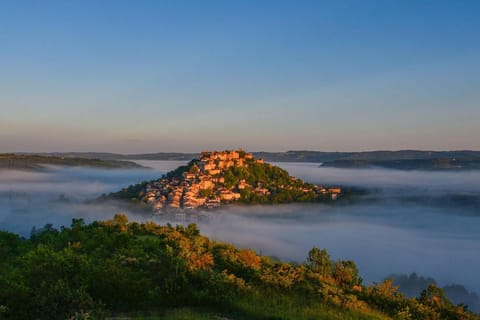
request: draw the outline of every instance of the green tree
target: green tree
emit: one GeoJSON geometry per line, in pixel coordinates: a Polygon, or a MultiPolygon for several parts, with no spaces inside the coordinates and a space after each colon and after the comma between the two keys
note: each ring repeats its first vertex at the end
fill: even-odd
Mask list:
{"type": "Polygon", "coordinates": [[[332,270],[333,264],[328,253],[326,249],[320,249],[314,246],[308,253],[306,261],[307,266],[314,272],[319,273],[322,277],[326,277],[332,275],[332,270]]]}

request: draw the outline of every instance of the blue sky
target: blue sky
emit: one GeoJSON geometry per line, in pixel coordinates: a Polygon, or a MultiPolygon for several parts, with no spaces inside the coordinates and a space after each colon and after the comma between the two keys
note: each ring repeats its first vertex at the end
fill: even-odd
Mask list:
{"type": "Polygon", "coordinates": [[[392,149],[480,149],[480,1],[390,1],[216,1],[0,1],[0,152],[31,151],[99,151],[122,152],[192,151],[242,147],[251,151],[266,150],[276,151],[306,149],[326,151],[392,149]]]}

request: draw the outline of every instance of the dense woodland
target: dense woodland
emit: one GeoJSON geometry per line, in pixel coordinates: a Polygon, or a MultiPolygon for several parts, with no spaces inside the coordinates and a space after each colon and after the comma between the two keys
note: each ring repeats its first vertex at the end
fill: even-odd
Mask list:
{"type": "Polygon", "coordinates": [[[287,171],[276,166],[265,164],[252,163],[247,167],[230,167],[223,175],[226,187],[230,187],[236,185],[239,181],[243,179],[250,185],[256,186],[260,184],[265,188],[269,190],[270,194],[266,195],[260,195],[248,188],[240,190],[241,198],[241,202],[247,204],[274,204],[296,202],[310,202],[318,200],[328,200],[328,197],[321,197],[318,193],[314,192],[314,186],[301,180],[291,177],[287,171]],[[303,187],[311,191],[308,192],[302,192],[303,187]]]}
{"type": "Polygon", "coordinates": [[[477,315],[468,312],[465,306],[452,304],[438,287],[431,285],[416,298],[407,298],[398,292],[390,280],[369,286],[365,286],[353,261],[332,261],[325,249],[311,248],[302,264],[282,262],[277,259],[259,255],[252,250],[237,248],[230,244],[213,241],[201,235],[195,225],[182,226],[158,225],[152,222],[140,223],[128,222],[125,215],[117,215],[111,220],[87,224],[81,219],[73,220],[71,226],[58,230],[49,225],[33,231],[29,240],[8,232],[0,232],[0,319],[103,319],[108,316],[128,316],[152,315],[159,319],[203,319],[221,317],[232,319],[478,319],[477,315]],[[174,310],[189,310],[180,314],[174,310]]]}

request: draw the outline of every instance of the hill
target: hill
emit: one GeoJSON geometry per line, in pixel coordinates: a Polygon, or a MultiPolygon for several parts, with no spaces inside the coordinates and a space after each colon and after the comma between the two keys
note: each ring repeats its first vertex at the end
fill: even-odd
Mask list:
{"type": "Polygon", "coordinates": [[[107,160],[93,159],[74,157],[47,156],[41,155],[19,154],[0,154],[0,169],[32,170],[38,170],[45,169],[46,165],[68,166],[81,167],[89,167],[107,169],[123,169],[146,168],[131,161],[107,160]]]}
{"type": "MultiPolygon", "coordinates": [[[[321,163],[325,167],[348,168],[357,168],[378,167],[403,170],[480,170],[480,151],[461,150],[455,151],[432,151],[410,150],[400,150],[397,151],[340,152],[302,151],[272,152],[257,152],[251,153],[256,157],[271,162],[314,162],[321,163]]],[[[135,165],[131,160],[189,160],[193,158],[199,158],[202,154],[190,153],[173,153],[163,152],[155,153],[133,154],[100,153],[94,152],[70,152],[66,153],[20,154],[15,156],[23,156],[53,158],[59,158],[66,162],[68,161],[80,163],[81,159],[112,161],[111,166],[119,165],[115,162],[119,160],[135,165]]],[[[90,166],[97,166],[93,162],[90,166]]]]}
{"type": "MultiPolygon", "coordinates": [[[[387,277],[387,279],[393,279],[393,285],[398,286],[398,290],[408,297],[416,297],[431,284],[437,285],[435,279],[427,277],[420,276],[415,273],[411,273],[410,275],[402,274],[392,274],[387,277]]],[[[468,305],[470,309],[477,312],[480,311],[480,297],[474,292],[469,292],[464,286],[457,284],[451,284],[441,287],[441,288],[451,301],[458,304],[463,303],[468,305]]]]}
{"type": "Polygon", "coordinates": [[[163,152],[154,153],[134,154],[106,153],[107,152],[55,152],[51,153],[41,153],[38,155],[72,158],[100,159],[105,160],[189,160],[200,155],[196,153],[185,153],[163,152]]]}
{"type": "Polygon", "coordinates": [[[303,263],[289,263],[260,255],[250,249],[241,249],[229,244],[211,240],[201,235],[195,225],[182,226],[158,225],[152,222],[141,223],[129,222],[124,215],[116,215],[113,219],[86,224],[80,219],[73,219],[71,226],[57,230],[48,225],[38,230],[32,230],[31,238],[25,239],[8,232],[0,232],[0,319],[100,319],[141,315],[155,315],[155,319],[207,319],[225,318],[234,320],[263,319],[303,320],[310,319],[452,319],[479,320],[478,316],[467,311],[463,305],[453,305],[438,286],[431,285],[416,298],[408,298],[397,291],[390,280],[368,286],[363,285],[354,261],[332,261],[325,249],[311,248],[303,263]],[[187,318],[176,317],[178,308],[190,311],[187,318]]]}
{"type": "Polygon", "coordinates": [[[204,152],[200,155],[200,159],[193,159],[188,165],[179,167],[160,179],[131,186],[116,193],[110,194],[110,198],[127,199],[147,204],[155,211],[159,212],[165,209],[179,208],[186,209],[216,207],[223,203],[264,204],[323,201],[334,200],[342,194],[342,190],[338,188],[331,188],[310,184],[289,175],[287,171],[267,163],[242,150],[236,151],[204,152]]]}
{"type": "Polygon", "coordinates": [[[323,167],[348,168],[364,168],[377,167],[389,169],[406,170],[436,170],[449,171],[472,170],[480,170],[480,158],[433,158],[431,159],[410,159],[388,160],[378,160],[358,159],[336,160],[326,162],[321,165],[323,167]]]}
{"type": "MultiPolygon", "coordinates": [[[[341,160],[346,161],[387,161],[410,160],[456,159],[458,161],[476,161],[480,162],[480,151],[463,150],[449,151],[426,151],[420,150],[376,151],[354,152],[330,152],[299,150],[282,152],[253,152],[254,156],[270,162],[312,162],[323,163],[341,160]]],[[[198,158],[201,154],[193,153],[177,153],[161,152],[155,153],[133,154],[100,153],[92,152],[71,152],[69,153],[49,153],[41,155],[49,155],[61,157],[71,157],[97,159],[112,160],[188,160],[194,158],[198,158]]],[[[416,164],[412,161],[412,165],[416,164]]]]}

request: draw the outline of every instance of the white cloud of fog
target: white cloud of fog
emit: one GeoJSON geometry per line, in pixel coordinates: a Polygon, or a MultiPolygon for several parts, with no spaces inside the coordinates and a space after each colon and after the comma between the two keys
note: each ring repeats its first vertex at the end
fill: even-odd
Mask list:
{"type": "Polygon", "coordinates": [[[393,188],[403,187],[414,188],[421,188],[431,190],[458,191],[471,192],[480,192],[480,171],[443,172],[441,171],[409,171],[382,169],[348,169],[320,167],[318,163],[277,163],[275,164],[287,170],[293,175],[306,179],[311,182],[317,183],[340,184],[359,186],[393,188]]]}
{"type": "MultiPolygon", "coordinates": [[[[410,219],[415,220],[405,225],[401,223],[389,221],[389,217],[380,212],[386,208],[374,207],[358,207],[347,213],[340,214],[336,209],[307,206],[292,206],[291,217],[286,213],[277,216],[273,207],[256,208],[255,215],[239,212],[234,208],[221,214],[218,218],[205,223],[200,223],[201,230],[214,238],[231,241],[241,246],[254,248],[265,254],[301,261],[305,258],[308,251],[312,246],[324,247],[328,249],[334,259],[353,259],[359,266],[363,277],[368,281],[377,281],[389,273],[408,273],[414,271],[432,276],[442,283],[465,283],[477,290],[480,286],[477,271],[480,266],[480,259],[475,256],[480,244],[480,235],[475,234],[478,227],[473,226],[467,230],[460,228],[472,222],[472,218],[466,219],[453,233],[447,226],[429,225],[429,219],[438,218],[435,212],[427,212],[427,216],[419,219],[417,216],[428,210],[428,207],[420,208],[409,207],[404,209],[401,219],[410,219]],[[259,214],[266,214],[267,217],[258,218],[259,214]],[[469,235],[460,234],[466,230],[469,235]]],[[[458,217],[445,215],[444,224],[448,225],[458,217]]],[[[391,212],[395,216],[401,212],[391,212]]]]}
{"type": "MultiPolygon", "coordinates": [[[[441,284],[457,283],[465,285],[468,289],[480,292],[480,278],[477,273],[480,268],[480,232],[480,172],[454,173],[382,170],[376,169],[349,170],[325,168],[318,168],[318,164],[294,164],[284,163],[280,165],[296,176],[311,182],[332,185],[350,185],[382,189],[374,195],[377,201],[361,201],[353,204],[328,206],[328,204],[232,207],[207,213],[205,219],[195,219],[197,214],[190,218],[199,224],[202,233],[222,241],[232,242],[243,247],[251,247],[264,254],[276,256],[290,260],[303,261],[309,249],[314,246],[327,248],[333,258],[352,259],[357,263],[366,281],[378,281],[388,274],[414,272],[433,277],[441,284]],[[468,195],[467,199],[445,201],[455,194],[468,195]]],[[[72,218],[82,217],[87,221],[111,218],[115,213],[124,212],[133,220],[155,220],[159,222],[182,222],[170,217],[156,217],[134,212],[119,203],[89,204],[83,201],[140,181],[154,179],[186,162],[156,161],[141,161],[155,170],[111,170],[58,168],[42,172],[0,171],[0,229],[13,231],[28,235],[32,226],[41,226],[52,222],[55,226],[69,225],[72,218]],[[62,194],[68,201],[58,201],[62,194]]]]}
{"type": "Polygon", "coordinates": [[[51,168],[48,170],[39,172],[29,171],[16,171],[0,170],[0,229],[6,229],[27,235],[32,226],[42,226],[47,223],[52,223],[56,225],[69,224],[73,217],[84,217],[89,220],[97,219],[104,211],[106,219],[122,209],[111,206],[101,208],[86,204],[85,200],[93,199],[104,193],[116,191],[123,187],[145,180],[149,180],[160,176],[163,172],[155,170],[110,170],[75,168],[51,168]]]}
{"type": "Polygon", "coordinates": [[[167,172],[175,169],[180,166],[185,165],[189,162],[187,161],[167,161],[145,160],[136,160],[135,162],[143,166],[147,167],[152,168],[161,172],[167,172]]]}

